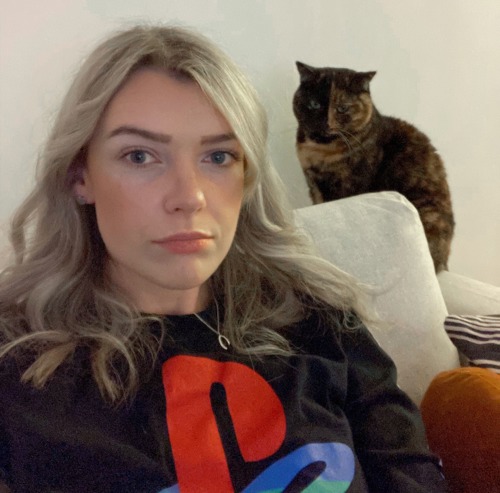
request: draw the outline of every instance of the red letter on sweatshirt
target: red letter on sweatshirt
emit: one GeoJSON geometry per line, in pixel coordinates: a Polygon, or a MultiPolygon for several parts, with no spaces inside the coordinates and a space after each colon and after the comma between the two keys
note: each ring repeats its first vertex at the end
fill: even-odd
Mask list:
{"type": "Polygon", "coordinates": [[[191,356],[177,356],[167,361],[163,366],[163,381],[166,398],[166,414],[168,430],[172,448],[179,488],[184,493],[196,492],[217,493],[233,492],[233,489],[222,442],[217,427],[210,400],[210,390],[214,383],[222,384],[226,393],[229,410],[242,456],[247,462],[260,460],[269,456],[276,452],[283,442],[286,430],[286,421],[282,405],[272,388],[263,378],[247,366],[232,362],[220,363],[207,358],[191,356]]]}

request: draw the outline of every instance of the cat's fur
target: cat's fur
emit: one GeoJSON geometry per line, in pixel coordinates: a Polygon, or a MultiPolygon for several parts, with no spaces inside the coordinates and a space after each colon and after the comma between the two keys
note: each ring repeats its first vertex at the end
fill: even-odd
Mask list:
{"type": "Polygon", "coordinates": [[[301,81],[293,100],[293,110],[298,121],[297,142],[297,153],[307,181],[313,203],[320,203],[363,193],[391,190],[398,191],[411,201],[418,211],[424,227],[436,272],[446,268],[454,229],[454,221],[450,194],[443,162],[426,135],[410,124],[398,119],[381,115],[374,106],[370,95],[369,84],[376,72],[357,72],[348,69],[326,68],[315,68],[297,61],[301,81]]]}

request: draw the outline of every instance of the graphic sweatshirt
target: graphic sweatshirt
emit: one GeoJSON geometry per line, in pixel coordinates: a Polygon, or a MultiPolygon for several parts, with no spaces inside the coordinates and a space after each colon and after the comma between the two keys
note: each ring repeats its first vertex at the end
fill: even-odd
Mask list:
{"type": "MultiPolygon", "coordinates": [[[[113,406],[103,400],[91,375],[88,351],[82,348],[40,391],[20,382],[19,366],[10,358],[0,361],[0,485],[6,484],[12,493],[301,493],[434,493],[446,491],[437,458],[428,451],[422,421],[415,405],[397,386],[395,366],[366,329],[329,329],[316,312],[285,332],[296,351],[290,356],[251,357],[239,355],[231,347],[226,351],[218,343],[217,336],[192,315],[168,317],[166,336],[155,366],[146,370],[138,393],[131,402],[113,406]]],[[[199,314],[215,327],[213,310],[208,309],[199,314]]]]}

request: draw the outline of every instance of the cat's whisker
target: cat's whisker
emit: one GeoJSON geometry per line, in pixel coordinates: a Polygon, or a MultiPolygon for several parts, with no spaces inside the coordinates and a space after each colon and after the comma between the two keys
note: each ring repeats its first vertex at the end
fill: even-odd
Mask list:
{"type": "MultiPolygon", "coordinates": [[[[368,157],[366,149],[364,144],[358,137],[351,133],[346,130],[342,131],[354,140],[357,145],[358,143],[358,149],[363,155],[363,157],[368,157]]],[[[353,153],[354,149],[351,145],[351,141],[347,139],[345,143],[348,143],[349,149],[349,154],[353,153]]]]}
{"type": "Polygon", "coordinates": [[[342,132],[339,132],[339,135],[343,142],[347,145],[348,149],[348,158],[350,161],[350,156],[351,156],[354,150],[349,140],[346,135],[342,132]]]}

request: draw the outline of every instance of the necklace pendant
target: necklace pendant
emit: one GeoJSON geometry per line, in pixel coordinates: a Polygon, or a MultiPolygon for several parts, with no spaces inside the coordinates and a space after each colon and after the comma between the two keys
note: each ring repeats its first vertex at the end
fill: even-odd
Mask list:
{"type": "Polygon", "coordinates": [[[226,336],[222,334],[218,334],[218,341],[220,345],[224,350],[228,350],[228,349],[230,345],[230,341],[226,336]]]}
{"type": "Polygon", "coordinates": [[[224,350],[228,350],[228,349],[231,344],[229,339],[225,335],[221,334],[220,330],[219,321],[219,310],[216,302],[217,318],[217,329],[215,329],[207,322],[200,316],[196,313],[194,313],[194,316],[211,331],[218,336],[218,340],[219,344],[224,350]]]}

